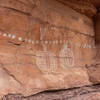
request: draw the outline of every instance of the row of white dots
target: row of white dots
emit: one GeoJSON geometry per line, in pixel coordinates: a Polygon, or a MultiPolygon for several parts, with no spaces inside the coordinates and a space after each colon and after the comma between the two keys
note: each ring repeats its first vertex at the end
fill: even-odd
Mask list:
{"type": "MultiPolygon", "coordinates": [[[[17,41],[21,41],[25,40],[25,42],[33,44],[41,44],[39,43],[48,44],[59,44],[68,43],[68,40],[41,40],[43,41],[39,40],[35,40],[27,39],[28,38],[22,39],[24,38],[20,37],[17,38],[16,35],[12,34],[0,33],[0,35],[5,36],[3,37],[7,37],[13,39],[18,38],[17,39],[19,40],[17,41]]],[[[85,44],[82,46],[78,44],[78,46],[76,43],[76,46],[84,48],[92,48],[94,47],[88,44],[85,44]]]]}
{"type": "MultiPolygon", "coordinates": [[[[16,35],[3,33],[0,33],[0,35],[4,36],[2,37],[7,37],[13,39],[17,38],[16,37],[16,35]]],[[[18,37],[18,40],[21,41],[22,41],[22,37],[18,37]]]]}
{"type": "MultiPolygon", "coordinates": [[[[25,43],[26,42],[34,44],[44,43],[47,44],[52,44],[65,43],[68,41],[66,40],[41,40],[43,41],[39,40],[33,40],[25,38],[25,43]]],[[[15,39],[16,37],[16,35],[3,33],[4,34],[0,33],[0,35],[1,35],[5,37],[12,38],[10,39],[15,39]]],[[[16,38],[19,40],[17,41],[23,41],[24,39],[21,37],[16,38]]]]}
{"type": "Polygon", "coordinates": [[[34,44],[41,44],[39,43],[46,44],[58,44],[61,43],[59,44],[66,43],[67,43],[67,39],[66,41],[60,40],[37,40],[25,39],[25,43],[26,42],[34,44]]]}

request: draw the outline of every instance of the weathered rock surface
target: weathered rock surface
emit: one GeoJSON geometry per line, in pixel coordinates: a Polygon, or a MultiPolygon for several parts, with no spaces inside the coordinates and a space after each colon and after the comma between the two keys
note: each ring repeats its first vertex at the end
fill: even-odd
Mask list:
{"type": "Polygon", "coordinates": [[[94,83],[90,78],[88,70],[85,66],[89,66],[96,63],[94,58],[96,54],[93,23],[92,20],[87,17],[60,3],[56,1],[50,0],[17,0],[19,1],[13,0],[0,0],[0,71],[0,97],[9,93],[17,94],[21,94],[27,96],[43,91],[48,90],[65,89],[87,85],[90,85],[94,83]],[[3,79],[2,76],[6,76],[3,79]]]}
{"type": "Polygon", "coordinates": [[[79,88],[81,87],[76,88],[72,88],[67,90],[55,91],[50,91],[39,93],[38,94],[27,97],[24,97],[20,95],[10,95],[12,94],[5,96],[1,99],[0,100],[41,100],[39,99],[46,100],[100,100],[100,85],[95,85],[93,86],[86,86],[79,88]]]}
{"type": "MultiPolygon", "coordinates": [[[[98,2],[94,0],[58,0],[59,2],[64,4],[64,5],[68,6],[77,11],[80,13],[84,14],[89,17],[91,18],[92,17],[95,15],[96,15],[97,10],[96,7],[98,7],[99,3],[100,5],[100,2],[98,2]],[[98,5],[97,6],[97,4],[98,4],[98,5]]],[[[98,1],[99,1],[100,0],[98,0],[98,1]]]]}
{"type": "Polygon", "coordinates": [[[99,64],[88,66],[87,66],[89,78],[92,83],[96,84],[100,83],[100,62],[99,64]]]}

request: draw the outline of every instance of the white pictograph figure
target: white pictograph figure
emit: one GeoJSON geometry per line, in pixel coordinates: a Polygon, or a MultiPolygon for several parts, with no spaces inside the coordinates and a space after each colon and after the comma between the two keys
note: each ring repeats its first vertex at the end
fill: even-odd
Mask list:
{"type": "MultiPolygon", "coordinates": [[[[38,67],[42,72],[47,73],[53,73],[51,72],[55,71],[56,67],[57,69],[57,64],[56,55],[55,54],[48,51],[47,50],[47,45],[48,41],[45,41],[45,43],[41,43],[43,48],[43,51],[40,51],[36,52],[36,63],[38,67]]],[[[44,33],[43,31],[40,27],[40,34],[41,32],[40,36],[40,40],[42,41],[44,36],[45,31],[46,33],[46,28],[44,33]]]]}
{"type": "Polygon", "coordinates": [[[46,51],[38,51],[36,54],[36,63],[38,67],[42,72],[49,73],[53,72],[57,67],[57,64],[56,55],[50,52],[46,51]]]}
{"type": "Polygon", "coordinates": [[[60,59],[61,66],[64,68],[73,67],[74,65],[74,58],[73,53],[71,49],[67,47],[67,44],[65,44],[63,49],[61,50],[59,55],[60,59]]]}

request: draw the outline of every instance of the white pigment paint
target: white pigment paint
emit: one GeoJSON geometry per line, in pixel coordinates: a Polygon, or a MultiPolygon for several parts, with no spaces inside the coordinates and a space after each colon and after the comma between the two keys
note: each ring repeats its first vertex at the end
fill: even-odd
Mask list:
{"type": "Polygon", "coordinates": [[[21,41],[22,41],[22,37],[18,37],[18,40],[21,41]]]}
{"type": "Polygon", "coordinates": [[[12,35],[10,34],[8,34],[8,36],[10,39],[12,35]]]}
{"type": "Polygon", "coordinates": [[[57,65],[56,55],[50,52],[46,51],[38,51],[36,54],[36,64],[41,71],[44,72],[48,73],[49,72],[53,72],[55,69],[56,71],[57,65]]]}
{"type": "MultiPolygon", "coordinates": [[[[43,47],[44,50],[47,50],[47,45],[50,44],[55,44],[53,45],[57,44],[55,45],[59,44],[57,43],[62,44],[71,43],[71,45],[75,45],[77,47],[87,48],[90,49],[94,48],[94,46],[90,44],[86,44],[82,45],[79,43],[74,43],[74,44],[70,41],[69,43],[69,40],[43,40],[44,34],[46,31],[46,27],[44,31],[40,28],[40,40],[33,40],[25,38],[25,42],[27,42],[31,44],[37,44],[41,43],[43,47]]],[[[5,37],[8,37],[12,39],[13,39],[17,38],[16,35],[12,34],[8,34],[6,33],[0,32],[0,36],[1,35],[5,37]]],[[[22,37],[18,37],[18,42],[19,41],[22,41],[22,37]]]]}
{"type": "Polygon", "coordinates": [[[64,46],[62,50],[61,50],[59,55],[60,59],[60,63],[63,68],[73,67],[74,65],[74,57],[73,52],[69,47],[68,49],[67,44],[64,44],[64,46]]]}
{"type": "Polygon", "coordinates": [[[11,38],[14,39],[17,37],[14,35],[13,34],[11,38]]]}
{"type": "Polygon", "coordinates": [[[5,37],[8,35],[5,33],[2,35],[5,37]]]}

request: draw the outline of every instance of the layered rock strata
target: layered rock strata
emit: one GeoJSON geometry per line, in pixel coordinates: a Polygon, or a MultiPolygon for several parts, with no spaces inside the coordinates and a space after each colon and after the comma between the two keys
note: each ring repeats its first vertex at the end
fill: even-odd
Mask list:
{"type": "Polygon", "coordinates": [[[81,87],[68,89],[67,90],[55,91],[52,92],[52,91],[43,92],[38,94],[27,97],[23,97],[22,95],[17,95],[19,94],[15,95],[12,95],[12,94],[5,96],[1,99],[0,100],[40,100],[42,97],[42,100],[100,100],[100,85],[96,85],[92,86],[86,86],[79,88],[81,87]]]}

